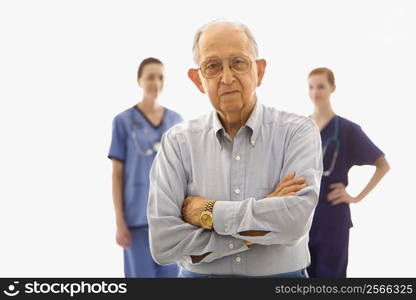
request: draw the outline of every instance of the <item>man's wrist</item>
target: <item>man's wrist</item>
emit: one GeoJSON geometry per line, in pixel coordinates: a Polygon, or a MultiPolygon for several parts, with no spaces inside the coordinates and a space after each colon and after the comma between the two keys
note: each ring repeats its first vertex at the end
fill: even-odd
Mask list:
{"type": "Polygon", "coordinates": [[[200,225],[202,228],[212,230],[213,228],[213,208],[215,204],[216,201],[214,200],[205,200],[205,204],[200,214],[200,225]]]}

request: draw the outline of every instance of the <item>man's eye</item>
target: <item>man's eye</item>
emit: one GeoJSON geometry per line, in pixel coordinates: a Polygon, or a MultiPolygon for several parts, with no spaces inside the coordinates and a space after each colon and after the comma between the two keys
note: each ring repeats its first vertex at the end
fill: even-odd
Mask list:
{"type": "Polygon", "coordinates": [[[207,69],[214,69],[219,67],[219,63],[208,63],[206,66],[207,69]]]}
{"type": "Polygon", "coordinates": [[[246,70],[249,66],[249,62],[243,58],[234,58],[231,63],[232,67],[237,70],[242,71],[246,70]]]}

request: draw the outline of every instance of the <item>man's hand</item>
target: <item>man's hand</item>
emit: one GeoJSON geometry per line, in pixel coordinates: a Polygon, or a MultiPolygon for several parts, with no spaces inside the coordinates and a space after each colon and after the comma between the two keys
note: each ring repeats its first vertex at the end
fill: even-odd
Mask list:
{"type": "Polygon", "coordinates": [[[274,191],[270,194],[265,197],[268,198],[275,197],[290,196],[295,195],[301,190],[307,186],[303,177],[295,178],[295,172],[290,172],[284,179],[278,183],[274,191]]]}
{"type": "Polygon", "coordinates": [[[336,205],[342,203],[354,203],[358,202],[358,199],[351,196],[347,193],[345,185],[342,183],[334,183],[336,184],[331,184],[329,187],[333,190],[328,194],[327,198],[329,202],[330,201],[331,205],[336,205]]]}
{"type": "Polygon", "coordinates": [[[200,216],[205,207],[208,203],[208,200],[205,199],[201,197],[195,196],[189,196],[184,200],[181,211],[183,220],[188,223],[192,225],[198,226],[200,227],[201,225],[200,220],[200,216]]]}

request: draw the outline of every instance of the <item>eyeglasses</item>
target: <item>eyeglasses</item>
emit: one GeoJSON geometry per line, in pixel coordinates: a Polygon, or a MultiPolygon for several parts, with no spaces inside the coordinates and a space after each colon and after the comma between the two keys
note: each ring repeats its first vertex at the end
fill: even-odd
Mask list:
{"type": "Polygon", "coordinates": [[[247,73],[251,70],[252,64],[252,59],[246,56],[232,56],[225,58],[211,58],[201,63],[199,70],[200,70],[203,76],[207,79],[211,79],[216,77],[222,74],[224,68],[223,61],[228,59],[228,65],[232,72],[237,75],[241,75],[247,73]]]}

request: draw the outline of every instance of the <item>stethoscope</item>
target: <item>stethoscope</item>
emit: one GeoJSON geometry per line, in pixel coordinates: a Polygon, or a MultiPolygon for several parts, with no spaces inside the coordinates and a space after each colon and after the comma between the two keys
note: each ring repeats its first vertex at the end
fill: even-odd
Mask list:
{"type": "Polygon", "coordinates": [[[335,128],[334,135],[326,141],[325,145],[323,146],[322,155],[324,159],[325,155],[325,154],[328,147],[331,142],[334,142],[336,146],[335,151],[332,157],[332,161],[331,162],[330,167],[328,170],[324,170],[322,175],[327,177],[331,174],[333,170],[334,170],[338,155],[340,146],[339,137],[338,139],[339,133],[339,121],[338,116],[335,116],[335,128]]]}
{"type": "MultiPolygon", "coordinates": [[[[135,117],[135,112],[133,109],[131,112],[131,117],[132,125],[131,132],[136,149],[139,155],[144,156],[150,156],[156,153],[157,153],[160,148],[160,142],[162,134],[160,136],[157,140],[158,141],[154,142],[152,148],[151,148],[144,150],[143,149],[138,142],[138,136],[137,132],[140,130],[141,131],[146,135],[148,133],[148,129],[145,128],[135,117]]],[[[163,130],[159,131],[163,133],[163,130]]],[[[164,119],[162,122],[164,123],[164,119]]],[[[164,124],[161,125],[164,126],[164,124]]]]}

